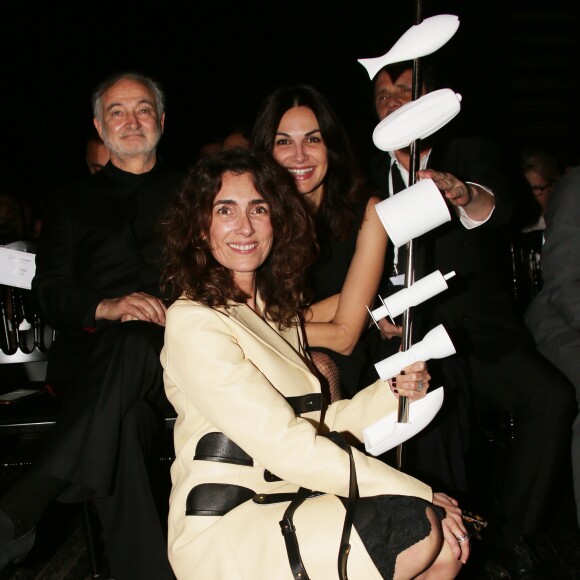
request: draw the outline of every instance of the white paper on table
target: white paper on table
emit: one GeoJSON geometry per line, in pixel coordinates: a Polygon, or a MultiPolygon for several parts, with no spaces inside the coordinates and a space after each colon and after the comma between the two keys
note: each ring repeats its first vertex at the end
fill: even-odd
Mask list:
{"type": "Polygon", "coordinates": [[[35,253],[30,251],[25,242],[14,242],[0,247],[0,284],[17,287],[25,289],[30,289],[32,280],[35,274],[35,253]]]}
{"type": "Polygon", "coordinates": [[[406,424],[397,422],[398,414],[396,410],[372,424],[363,430],[363,438],[367,452],[374,456],[380,455],[398,446],[413,437],[428,425],[440,410],[444,399],[443,386],[428,393],[424,398],[409,403],[409,420],[406,424]]]}

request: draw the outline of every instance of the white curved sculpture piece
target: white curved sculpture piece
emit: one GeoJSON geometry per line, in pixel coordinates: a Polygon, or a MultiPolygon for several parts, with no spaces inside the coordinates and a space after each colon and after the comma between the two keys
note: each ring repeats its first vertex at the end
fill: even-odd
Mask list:
{"type": "Polygon", "coordinates": [[[392,151],[407,147],[416,139],[424,139],[437,131],[455,117],[460,110],[461,95],[449,89],[439,89],[423,96],[415,101],[411,101],[391,113],[380,122],[373,131],[373,141],[377,148],[384,151],[392,151]]]}
{"type": "Polygon", "coordinates": [[[414,25],[404,33],[388,52],[380,57],[361,59],[357,59],[366,69],[372,80],[382,67],[392,63],[415,59],[433,53],[446,43],[455,33],[459,26],[459,18],[454,15],[443,14],[430,17],[425,19],[418,25],[414,25]]]}
{"type": "Polygon", "coordinates": [[[409,421],[405,423],[398,422],[396,410],[363,430],[363,437],[366,451],[374,456],[380,455],[398,446],[413,437],[428,425],[440,410],[444,399],[443,387],[439,387],[427,394],[424,398],[410,403],[409,408],[409,421]]]}

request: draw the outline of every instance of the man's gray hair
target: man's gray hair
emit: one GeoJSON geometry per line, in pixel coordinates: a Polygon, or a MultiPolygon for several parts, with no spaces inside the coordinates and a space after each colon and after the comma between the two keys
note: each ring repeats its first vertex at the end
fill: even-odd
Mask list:
{"type": "Polygon", "coordinates": [[[165,110],[165,95],[159,84],[151,78],[145,75],[135,72],[125,72],[116,74],[108,78],[101,82],[92,95],[92,101],[93,115],[98,121],[102,123],[104,114],[102,103],[102,98],[106,91],[119,81],[125,79],[137,82],[142,84],[150,90],[154,97],[156,107],[158,116],[161,117],[165,110]]]}

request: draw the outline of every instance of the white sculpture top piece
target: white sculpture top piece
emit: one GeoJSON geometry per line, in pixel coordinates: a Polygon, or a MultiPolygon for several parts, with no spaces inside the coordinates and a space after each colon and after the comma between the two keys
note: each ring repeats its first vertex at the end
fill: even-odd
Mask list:
{"type": "Polygon", "coordinates": [[[357,59],[366,69],[371,79],[379,72],[381,68],[389,64],[419,58],[435,52],[447,42],[455,33],[459,26],[459,18],[454,15],[443,14],[430,17],[423,20],[420,24],[414,25],[404,33],[388,52],[381,57],[361,59],[357,59]]]}

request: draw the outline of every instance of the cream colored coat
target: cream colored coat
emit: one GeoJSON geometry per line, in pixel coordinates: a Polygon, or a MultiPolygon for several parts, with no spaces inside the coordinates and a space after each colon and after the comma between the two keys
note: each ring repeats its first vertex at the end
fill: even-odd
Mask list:
{"type": "MultiPolygon", "coordinates": [[[[229,311],[212,309],[191,301],[179,300],[169,308],[167,315],[165,345],[161,354],[166,392],[178,415],[174,432],[176,458],[171,469],[172,484],[169,519],[169,558],[178,580],[278,580],[293,580],[279,523],[289,502],[261,506],[249,500],[223,516],[185,516],[186,499],[191,489],[200,483],[221,482],[244,486],[258,493],[293,492],[302,486],[329,494],[308,500],[299,507],[294,518],[303,561],[311,580],[338,579],[337,562],[345,510],[336,495],[348,497],[349,459],[345,452],[325,437],[317,436],[317,429],[351,433],[361,441],[362,429],[396,408],[396,401],[387,384],[379,380],[356,395],[353,399],[337,401],[324,410],[297,417],[284,398],[320,392],[320,384],[309,369],[302,335],[296,327],[282,332],[262,319],[246,305],[236,305],[229,311]],[[255,460],[253,467],[193,459],[197,443],[202,436],[213,431],[223,432],[255,460]],[[283,480],[269,483],[264,481],[264,468],[283,480]]],[[[419,481],[353,449],[361,497],[388,494],[412,495],[432,500],[431,489],[419,481]]],[[[348,566],[349,580],[382,578],[353,528],[348,566]]]]}

